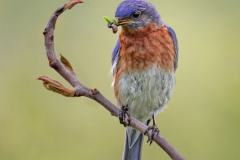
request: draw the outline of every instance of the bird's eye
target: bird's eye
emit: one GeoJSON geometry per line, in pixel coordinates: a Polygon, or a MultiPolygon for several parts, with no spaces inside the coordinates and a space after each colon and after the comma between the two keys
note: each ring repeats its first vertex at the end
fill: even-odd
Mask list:
{"type": "Polygon", "coordinates": [[[135,18],[139,18],[141,14],[141,11],[135,11],[133,14],[134,19],[135,18]]]}

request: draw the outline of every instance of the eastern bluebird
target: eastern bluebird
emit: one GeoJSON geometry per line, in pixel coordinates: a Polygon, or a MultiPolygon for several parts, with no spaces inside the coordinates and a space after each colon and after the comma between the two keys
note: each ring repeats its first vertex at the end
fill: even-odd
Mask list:
{"type": "MultiPolygon", "coordinates": [[[[119,106],[125,108],[131,116],[148,125],[148,122],[158,114],[164,107],[171,97],[175,83],[175,78],[174,74],[176,70],[178,62],[178,44],[175,33],[170,27],[163,23],[159,14],[154,5],[143,0],[126,0],[117,7],[115,16],[118,21],[118,26],[123,26],[115,48],[112,54],[112,70],[114,77],[113,84],[115,96],[119,106]]],[[[126,130],[126,137],[123,158],[123,160],[141,160],[141,149],[144,135],[139,131],[127,125],[126,130]]]]}

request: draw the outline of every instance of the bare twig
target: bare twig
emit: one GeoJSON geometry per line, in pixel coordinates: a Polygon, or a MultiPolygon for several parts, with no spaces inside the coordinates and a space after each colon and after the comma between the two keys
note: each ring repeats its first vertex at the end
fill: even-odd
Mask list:
{"type": "MultiPolygon", "coordinates": [[[[56,52],[54,46],[54,32],[55,26],[58,16],[66,10],[71,8],[75,5],[79,3],[84,3],[80,0],[72,0],[62,6],[54,12],[47,25],[43,33],[45,37],[45,43],[46,51],[49,62],[50,67],[54,69],[68,82],[74,87],[74,91],[66,88],[58,82],[49,78],[45,76],[39,77],[38,79],[43,81],[44,87],[47,89],[66,96],[71,97],[77,97],[84,96],[92,99],[96,101],[108,110],[113,116],[118,117],[119,112],[119,108],[118,108],[107,99],[96,89],[90,89],[81,84],[67,59],[61,55],[61,59],[59,60],[57,59],[56,52]]],[[[172,159],[177,160],[185,160],[160,134],[154,136],[154,140],[172,159]]],[[[146,125],[131,117],[130,125],[143,133],[146,131],[147,127],[146,125]]],[[[146,134],[149,138],[152,132],[150,131],[146,134]]]]}

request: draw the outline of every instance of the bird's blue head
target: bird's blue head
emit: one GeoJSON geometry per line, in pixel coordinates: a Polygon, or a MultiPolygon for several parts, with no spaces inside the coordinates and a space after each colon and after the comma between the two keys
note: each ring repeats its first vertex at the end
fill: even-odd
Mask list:
{"type": "Polygon", "coordinates": [[[118,25],[120,25],[128,28],[131,30],[137,30],[142,28],[143,27],[147,26],[152,23],[157,23],[155,24],[159,27],[163,25],[160,15],[154,6],[154,5],[144,0],[126,0],[120,4],[119,5],[117,8],[115,15],[115,16],[118,21],[118,25]]]}

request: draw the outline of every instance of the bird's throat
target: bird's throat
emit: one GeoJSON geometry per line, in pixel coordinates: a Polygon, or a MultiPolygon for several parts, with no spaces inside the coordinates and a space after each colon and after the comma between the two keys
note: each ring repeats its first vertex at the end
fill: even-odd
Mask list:
{"type": "Polygon", "coordinates": [[[152,24],[142,29],[132,32],[124,28],[120,34],[120,51],[119,55],[120,57],[119,62],[119,66],[123,66],[122,70],[126,72],[130,72],[133,70],[143,70],[149,68],[154,64],[158,64],[158,66],[165,70],[174,71],[174,67],[173,63],[175,54],[174,46],[172,42],[172,39],[168,33],[167,29],[163,26],[157,29],[156,28],[156,24],[152,24]]]}

